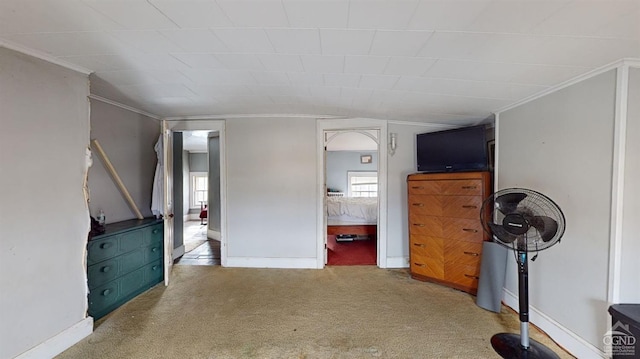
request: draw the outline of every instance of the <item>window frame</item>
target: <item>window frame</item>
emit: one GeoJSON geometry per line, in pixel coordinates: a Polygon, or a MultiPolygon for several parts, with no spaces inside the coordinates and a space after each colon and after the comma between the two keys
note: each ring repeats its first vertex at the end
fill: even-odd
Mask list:
{"type": "Polygon", "coordinates": [[[347,197],[354,197],[353,194],[352,185],[351,181],[353,177],[376,177],[376,191],[357,191],[360,192],[364,192],[375,193],[375,196],[363,197],[358,198],[377,198],[379,191],[379,184],[378,179],[379,181],[378,172],[376,171],[347,171],[347,197]]]}
{"type": "MultiPolygon", "coordinates": [[[[208,200],[208,189],[209,185],[208,180],[208,172],[189,172],[189,199],[190,209],[201,209],[201,203],[196,203],[195,199],[195,191],[196,193],[195,184],[195,177],[206,177],[206,197],[208,200]]],[[[206,199],[204,204],[209,203],[206,199]]]]}

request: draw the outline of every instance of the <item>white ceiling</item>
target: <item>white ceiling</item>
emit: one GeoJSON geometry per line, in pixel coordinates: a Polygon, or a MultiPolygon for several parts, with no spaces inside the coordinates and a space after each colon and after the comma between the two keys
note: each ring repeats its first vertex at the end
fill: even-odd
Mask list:
{"type": "Polygon", "coordinates": [[[299,114],[360,117],[467,125],[483,120],[495,111],[583,73],[625,57],[640,58],[640,1],[589,0],[468,0],[104,0],[0,0],[0,44],[43,53],[94,72],[91,83],[93,94],[164,117],[178,116],[260,114],[299,114]]]}

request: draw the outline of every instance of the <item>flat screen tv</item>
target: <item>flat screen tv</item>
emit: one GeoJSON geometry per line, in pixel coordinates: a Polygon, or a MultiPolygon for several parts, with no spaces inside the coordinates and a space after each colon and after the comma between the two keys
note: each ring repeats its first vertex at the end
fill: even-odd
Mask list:
{"type": "Polygon", "coordinates": [[[475,126],[435,132],[426,133],[417,135],[417,170],[420,172],[449,172],[482,171],[488,170],[487,145],[484,125],[475,126]]]}

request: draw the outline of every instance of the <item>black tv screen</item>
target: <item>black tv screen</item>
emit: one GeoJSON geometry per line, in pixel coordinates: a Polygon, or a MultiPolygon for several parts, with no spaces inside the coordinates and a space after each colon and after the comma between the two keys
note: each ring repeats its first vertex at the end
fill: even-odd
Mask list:
{"type": "Polygon", "coordinates": [[[420,172],[451,172],[474,171],[483,171],[488,169],[486,136],[485,135],[485,125],[469,127],[421,134],[417,134],[417,170],[420,172]]]}

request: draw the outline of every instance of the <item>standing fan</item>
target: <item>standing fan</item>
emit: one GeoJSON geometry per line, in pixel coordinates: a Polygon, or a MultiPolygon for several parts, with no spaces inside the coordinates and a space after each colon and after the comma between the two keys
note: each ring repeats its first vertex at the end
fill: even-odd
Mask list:
{"type": "Polygon", "coordinates": [[[505,333],[495,334],[491,339],[491,343],[495,351],[503,358],[559,358],[556,354],[539,342],[529,339],[528,323],[529,319],[528,286],[528,253],[547,249],[560,241],[565,229],[565,218],[559,207],[551,199],[540,193],[532,190],[519,188],[509,188],[498,191],[484,201],[481,209],[480,217],[484,230],[491,235],[496,242],[514,251],[518,267],[520,334],[505,333]]]}

